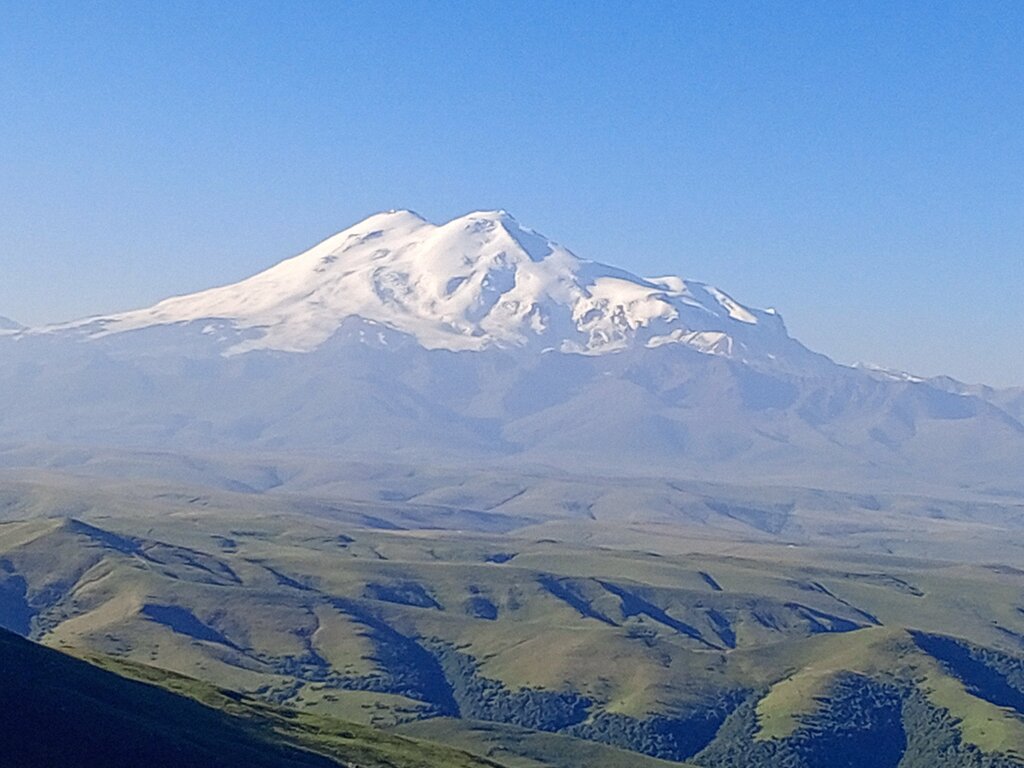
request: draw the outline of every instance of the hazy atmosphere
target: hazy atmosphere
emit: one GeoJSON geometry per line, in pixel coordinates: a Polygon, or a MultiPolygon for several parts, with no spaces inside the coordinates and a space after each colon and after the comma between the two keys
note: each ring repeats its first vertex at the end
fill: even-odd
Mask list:
{"type": "Polygon", "coordinates": [[[380,210],[409,207],[437,224],[478,209],[502,208],[577,254],[647,276],[673,274],[716,284],[750,307],[777,307],[795,338],[843,363],[868,362],[917,373],[999,385],[1024,385],[1024,257],[1024,58],[1024,11],[1018,3],[684,3],[607,4],[582,10],[558,3],[251,3],[244,10],[204,3],[3,3],[0,16],[0,314],[30,326],[145,306],[165,297],[241,280],[380,210]]]}
{"type": "Polygon", "coordinates": [[[1024,33],[1024,3],[583,2],[0,2],[0,765],[20,768],[1024,768],[1024,33]]]}

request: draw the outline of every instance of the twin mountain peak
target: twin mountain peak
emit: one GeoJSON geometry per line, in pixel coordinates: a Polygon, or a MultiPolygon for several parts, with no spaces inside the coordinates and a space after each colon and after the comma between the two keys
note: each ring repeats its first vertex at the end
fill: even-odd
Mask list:
{"type": "Polygon", "coordinates": [[[680,345],[704,353],[741,359],[810,364],[817,357],[789,337],[778,313],[745,306],[714,286],[673,276],[644,278],[615,267],[579,258],[565,247],[524,226],[506,211],[477,211],[437,226],[407,209],[377,213],[305,251],[241,282],[163,301],[149,308],[43,328],[47,332],[73,331],[94,338],[156,326],[200,324],[206,332],[227,338],[226,355],[261,349],[306,353],[320,347],[343,327],[358,323],[362,335],[376,338],[391,331],[406,335],[428,350],[477,351],[494,348],[600,355],[628,349],[680,345]]]}

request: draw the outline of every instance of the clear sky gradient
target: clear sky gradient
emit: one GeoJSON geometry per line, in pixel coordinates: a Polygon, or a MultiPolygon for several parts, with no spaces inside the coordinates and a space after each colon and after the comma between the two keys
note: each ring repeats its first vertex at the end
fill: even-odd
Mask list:
{"type": "Polygon", "coordinates": [[[646,274],[674,273],[714,283],[747,304],[778,307],[795,337],[842,362],[860,361],[996,384],[1024,384],[1024,3],[738,3],[322,2],[0,3],[0,314],[32,324],[124,309],[248,276],[377,210],[402,207],[439,221],[476,209],[501,208],[580,254],[646,274]]]}

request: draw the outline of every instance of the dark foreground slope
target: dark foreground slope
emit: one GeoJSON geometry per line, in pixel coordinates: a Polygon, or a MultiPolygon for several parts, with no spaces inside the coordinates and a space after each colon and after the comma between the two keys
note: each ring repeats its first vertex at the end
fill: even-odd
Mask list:
{"type": "Polygon", "coordinates": [[[0,740],[3,766],[62,768],[81,766],[172,768],[197,765],[206,768],[326,768],[351,765],[405,768],[497,766],[458,751],[385,735],[370,729],[329,720],[300,717],[286,711],[251,703],[240,697],[170,673],[109,660],[95,659],[136,677],[147,677],[151,682],[134,680],[0,630],[0,740]]]}

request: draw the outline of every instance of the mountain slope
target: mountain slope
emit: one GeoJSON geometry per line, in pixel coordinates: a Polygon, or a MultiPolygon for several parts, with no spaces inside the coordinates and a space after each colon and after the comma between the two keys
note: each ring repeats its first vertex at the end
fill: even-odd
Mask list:
{"type": "Polygon", "coordinates": [[[302,720],[293,714],[252,702],[190,679],[157,670],[94,656],[93,660],[114,670],[110,671],[22,639],[0,629],[0,738],[5,766],[125,767],[142,765],[172,768],[198,765],[220,768],[321,768],[349,765],[414,768],[439,767],[496,768],[498,764],[451,749],[385,735],[372,729],[321,719],[302,720]]]}

